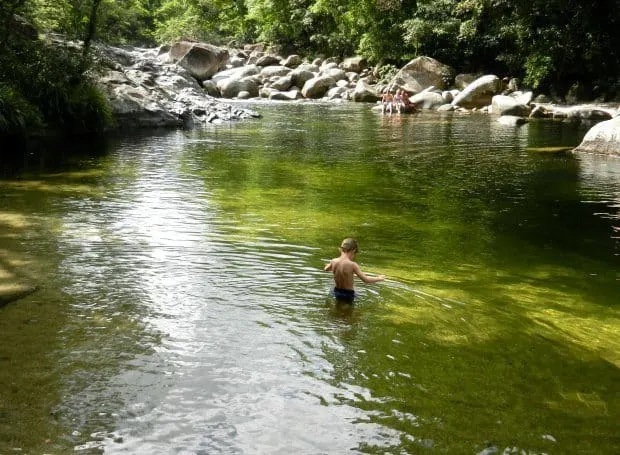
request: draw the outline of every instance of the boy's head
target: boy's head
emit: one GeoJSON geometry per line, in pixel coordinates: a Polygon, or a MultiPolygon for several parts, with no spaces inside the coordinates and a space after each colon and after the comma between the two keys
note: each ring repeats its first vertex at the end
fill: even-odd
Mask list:
{"type": "Polygon", "coordinates": [[[356,240],[352,238],[347,238],[342,241],[340,248],[341,251],[347,253],[351,252],[352,253],[357,253],[358,249],[358,244],[356,240]]]}

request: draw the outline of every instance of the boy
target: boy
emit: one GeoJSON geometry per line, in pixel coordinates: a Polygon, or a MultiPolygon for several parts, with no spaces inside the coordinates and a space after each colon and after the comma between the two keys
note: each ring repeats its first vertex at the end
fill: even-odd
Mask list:
{"type": "Polygon", "coordinates": [[[357,263],[353,261],[358,250],[358,246],[357,241],[351,238],[343,240],[339,249],[341,253],[340,257],[332,259],[325,267],[324,270],[333,272],[335,285],[334,290],[334,295],[337,300],[352,303],[355,297],[354,288],[354,274],[358,276],[364,283],[374,283],[382,281],[385,279],[384,275],[380,275],[375,277],[369,277],[362,271],[357,263]]]}

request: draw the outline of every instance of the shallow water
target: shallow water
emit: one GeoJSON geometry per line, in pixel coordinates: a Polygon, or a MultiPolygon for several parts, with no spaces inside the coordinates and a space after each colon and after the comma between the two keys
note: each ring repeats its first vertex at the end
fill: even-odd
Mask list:
{"type": "Polygon", "coordinates": [[[380,116],[361,106],[258,104],[262,119],[190,132],[157,133],[108,140],[89,158],[90,144],[56,162],[46,162],[0,180],[0,261],[39,287],[36,293],[0,309],[0,453],[62,453],[199,454],[477,453],[487,447],[553,454],[611,454],[620,451],[620,379],[620,242],[612,227],[620,225],[620,160],[550,152],[577,145],[585,131],[559,122],[533,122],[518,129],[503,127],[484,115],[443,115],[380,116]],[[389,275],[386,283],[359,286],[355,308],[336,307],[329,297],[330,276],[321,270],[344,236],[360,241],[358,261],[364,271],[389,275]]]}

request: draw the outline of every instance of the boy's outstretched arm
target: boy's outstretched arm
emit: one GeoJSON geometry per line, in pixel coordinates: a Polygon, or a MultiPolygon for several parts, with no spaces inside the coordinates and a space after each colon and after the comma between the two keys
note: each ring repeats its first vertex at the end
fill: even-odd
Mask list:
{"type": "Polygon", "coordinates": [[[354,263],[353,267],[353,271],[363,282],[368,283],[376,283],[385,280],[385,276],[384,275],[380,275],[373,277],[371,277],[362,272],[358,264],[354,263]]]}
{"type": "Polygon", "coordinates": [[[330,262],[324,267],[324,271],[331,271],[332,269],[332,262],[330,259],[330,262]]]}

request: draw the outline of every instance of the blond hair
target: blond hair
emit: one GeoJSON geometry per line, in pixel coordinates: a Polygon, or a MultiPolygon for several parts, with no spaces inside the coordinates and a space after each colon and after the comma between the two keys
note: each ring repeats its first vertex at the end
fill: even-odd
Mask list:
{"type": "Polygon", "coordinates": [[[340,248],[343,252],[357,252],[358,248],[358,244],[356,240],[352,238],[347,238],[342,241],[340,248]]]}

